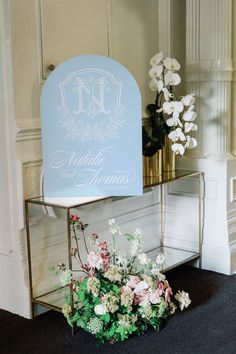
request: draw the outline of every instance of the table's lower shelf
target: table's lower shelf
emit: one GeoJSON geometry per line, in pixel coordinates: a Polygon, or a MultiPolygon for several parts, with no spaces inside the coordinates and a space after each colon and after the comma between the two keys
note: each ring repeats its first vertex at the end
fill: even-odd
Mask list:
{"type": "Polygon", "coordinates": [[[166,246],[160,246],[148,252],[146,252],[149,258],[151,258],[154,262],[155,260],[157,255],[160,254],[164,254],[165,256],[165,260],[163,264],[164,265],[159,266],[161,272],[165,272],[178,266],[196,259],[200,258],[200,253],[175,248],[166,246]]]}
{"type": "MultiPolygon", "coordinates": [[[[188,251],[165,246],[160,246],[148,252],[146,252],[149,258],[155,261],[158,254],[165,254],[165,260],[163,264],[160,268],[161,272],[165,272],[178,266],[196,259],[200,258],[200,254],[196,252],[188,251]]],[[[64,305],[66,296],[69,295],[70,289],[68,286],[62,288],[56,289],[50,292],[37,297],[37,298],[32,299],[32,302],[57,311],[61,311],[63,305],[64,305]]]]}

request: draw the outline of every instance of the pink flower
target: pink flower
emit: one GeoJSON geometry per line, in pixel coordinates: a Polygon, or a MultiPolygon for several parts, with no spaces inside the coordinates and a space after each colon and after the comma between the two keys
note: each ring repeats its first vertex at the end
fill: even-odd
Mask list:
{"type": "Polygon", "coordinates": [[[159,296],[161,296],[163,294],[164,290],[164,286],[162,282],[158,280],[157,283],[157,287],[159,296]]]}
{"type": "Polygon", "coordinates": [[[149,301],[153,304],[161,303],[159,302],[161,301],[158,291],[153,292],[149,293],[149,301]]]}
{"type": "Polygon", "coordinates": [[[165,301],[168,302],[170,301],[170,296],[173,295],[171,287],[167,287],[165,291],[165,301]]]}
{"type": "Polygon", "coordinates": [[[100,242],[98,245],[99,249],[102,251],[103,251],[107,252],[108,248],[107,242],[100,242]]]}
{"type": "Polygon", "coordinates": [[[87,261],[88,265],[92,268],[101,269],[101,268],[103,264],[103,260],[100,254],[95,252],[91,252],[88,254],[87,261]]]}
{"type": "Polygon", "coordinates": [[[133,301],[134,305],[138,305],[141,301],[141,297],[136,295],[135,293],[134,296],[134,300],[133,301]]]}
{"type": "Polygon", "coordinates": [[[102,257],[103,263],[104,271],[107,271],[108,268],[110,263],[110,254],[108,253],[106,254],[101,254],[101,259],[102,257]]]}
{"type": "Polygon", "coordinates": [[[81,268],[87,272],[90,270],[90,267],[88,263],[86,263],[82,266],[83,267],[81,268]]]}
{"type": "Polygon", "coordinates": [[[146,281],[140,281],[136,286],[134,290],[134,293],[137,295],[142,297],[146,292],[146,291],[149,287],[149,286],[146,281]]]}
{"type": "Polygon", "coordinates": [[[76,215],[71,215],[71,221],[73,222],[77,222],[79,219],[80,218],[76,215]]]}
{"type": "Polygon", "coordinates": [[[89,276],[92,277],[93,277],[96,272],[94,269],[89,271],[89,276]]]}
{"type": "Polygon", "coordinates": [[[130,275],[129,278],[130,279],[126,282],[126,286],[129,286],[131,288],[136,288],[136,287],[140,280],[141,279],[137,276],[130,275]]]}

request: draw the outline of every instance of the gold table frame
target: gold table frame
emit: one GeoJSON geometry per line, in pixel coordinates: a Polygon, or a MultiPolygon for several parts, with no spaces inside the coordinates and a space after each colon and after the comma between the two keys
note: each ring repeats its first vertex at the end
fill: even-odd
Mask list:
{"type": "MultiPolygon", "coordinates": [[[[168,267],[161,269],[163,273],[182,264],[197,260],[199,261],[199,266],[201,269],[202,259],[203,225],[204,203],[204,173],[199,171],[179,170],[174,170],[176,171],[162,173],[162,175],[153,177],[145,176],[143,181],[144,187],[144,191],[153,187],[160,186],[160,201],[161,223],[161,232],[160,245],[154,249],[147,252],[146,253],[150,256],[158,250],[161,251],[165,249],[172,254],[175,252],[184,252],[184,257],[175,263],[168,267]],[[168,183],[183,179],[194,177],[198,177],[198,252],[193,252],[186,250],[170,247],[164,245],[165,230],[164,219],[165,214],[164,195],[164,186],[168,183]]],[[[62,287],[47,292],[35,297],[33,291],[33,282],[32,267],[31,248],[29,217],[29,204],[36,204],[48,207],[54,207],[61,208],[66,210],[67,228],[67,244],[68,268],[72,270],[72,261],[71,248],[72,244],[71,239],[70,215],[70,210],[74,208],[110,199],[113,200],[121,199],[130,197],[105,197],[88,201],[80,204],[74,204],[67,206],[49,202],[46,201],[45,197],[39,196],[40,197],[30,198],[25,200],[25,218],[27,242],[28,268],[29,282],[29,287],[31,306],[31,317],[34,318],[34,304],[37,304],[61,312],[62,308],[45,300],[44,297],[54,294],[62,289],[66,289],[71,297],[72,309],[73,307],[73,291],[72,286],[66,288],[62,287]]]]}

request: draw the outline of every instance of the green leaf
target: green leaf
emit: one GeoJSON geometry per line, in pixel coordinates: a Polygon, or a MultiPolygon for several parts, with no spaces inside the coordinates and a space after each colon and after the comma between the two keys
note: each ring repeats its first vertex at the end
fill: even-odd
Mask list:
{"type": "Polygon", "coordinates": [[[134,236],[132,234],[126,233],[125,236],[126,236],[128,241],[130,241],[134,239],[134,236]]]}
{"type": "Polygon", "coordinates": [[[83,302],[85,299],[85,295],[84,291],[80,290],[77,292],[77,295],[80,301],[83,302]]]}
{"type": "Polygon", "coordinates": [[[86,323],[83,319],[79,318],[81,319],[78,319],[76,323],[78,327],[80,327],[84,329],[86,328],[86,323]]]}
{"type": "Polygon", "coordinates": [[[119,293],[119,287],[118,289],[117,285],[114,284],[112,287],[112,289],[116,294],[119,293]]]}
{"type": "Polygon", "coordinates": [[[106,315],[101,316],[101,318],[104,322],[108,323],[110,320],[110,314],[108,313],[104,314],[106,315]]]}

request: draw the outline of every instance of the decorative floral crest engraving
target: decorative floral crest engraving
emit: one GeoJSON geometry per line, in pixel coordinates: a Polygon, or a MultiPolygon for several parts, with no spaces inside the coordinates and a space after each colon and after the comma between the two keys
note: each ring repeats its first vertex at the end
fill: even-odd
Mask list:
{"type": "Polygon", "coordinates": [[[116,80],[111,73],[99,69],[89,68],[87,69],[79,70],[69,74],[65,81],[60,83],[61,105],[58,109],[60,113],[60,125],[67,130],[65,138],[73,140],[86,141],[92,140],[103,141],[116,138],[118,135],[119,129],[123,126],[124,122],[121,118],[125,109],[121,104],[122,83],[116,80]]]}

